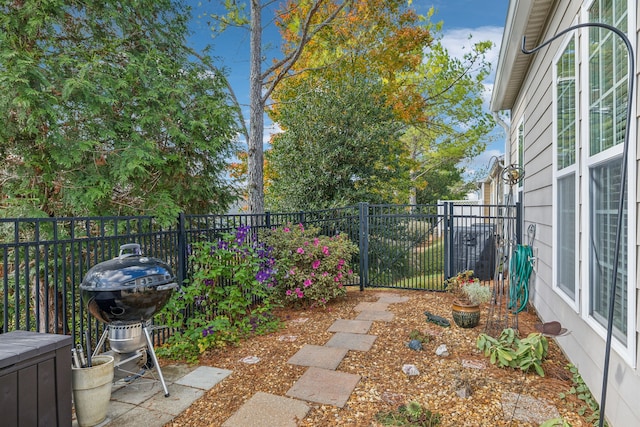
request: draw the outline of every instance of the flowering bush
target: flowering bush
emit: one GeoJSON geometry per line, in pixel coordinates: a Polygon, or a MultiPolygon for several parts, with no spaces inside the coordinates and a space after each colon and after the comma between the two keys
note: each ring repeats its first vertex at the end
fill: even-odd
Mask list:
{"type": "Polygon", "coordinates": [[[477,305],[488,302],[491,298],[491,289],[487,286],[482,285],[479,279],[474,276],[474,272],[471,270],[466,270],[446,280],[445,283],[447,291],[453,293],[460,302],[466,303],[472,305],[477,305]]]}
{"type": "Polygon", "coordinates": [[[225,234],[216,242],[195,242],[190,249],[190,257],[192,276],[188,285],[176,292],[163,311],[168,326],[176,328],[177,332],[169,339],[167,346],[158,350],[163,356],[196,361],[198,355],[210,348],[223,345],[228,342],[233,342],[250,333],[263,333],[275,330],[279,324],[270,312],[273,306],[269,297],[275,284],[275,270],[276,262],[272,255],[271,249],[251,238],[249,227],[239,227],[235,233],[225,234]]]}
{"type": "Polygon", "coordinates": [[[277,301],[289,304],[311,306],[324,305],[332,299],[346,294],[345,285],[356,279],[350,265],[350,261],[353,254],[357,252],[357,247],[349,240],[347,236],[342,234],[331,237],[318,235],[318,229],[311,227],[305,229],[302,224],[294,225],[290,224],[279,228],[275,228],[266,233],[263,239],[272,250],[273,255],[278,261],[278,283],[274,290],[274,297],[277,301]]]}

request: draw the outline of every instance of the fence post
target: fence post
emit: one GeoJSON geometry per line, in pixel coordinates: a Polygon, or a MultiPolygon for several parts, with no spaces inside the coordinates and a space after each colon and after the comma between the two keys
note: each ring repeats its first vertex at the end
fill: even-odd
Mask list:
{"type": "Polygon", "coordinates": [[[454,273],[454,224],[454,203],[450,202],[444,202],[444,219],[443,219],[445,230],[444,229],[445,245],[445,279],[450,278],[454,273]]]}
{"type": "Polygon", "coordinates": [[[179,286],[183,286],[186,275],[186,263],[187,249],[186,234],[185,215],[182,211],[179,215],[178,222],[178,268],[177,275],[179,286]]]}
{"type": "Polygon", "coordinates": [[[265,214],[265,225],[267,229],[270,229],[271,227],[271,216],[270,211],[266,211],[265,214]]]}
{"type": "Polygon", "coordinates": [[[364,202],[359,202],[359,244],[360,256],[359,260],[360,274],[360,291],[364,291],[364,289],[368,284],[368,268],[369,270],[368,249],[369,228],[368,219],[369,219],[368,212],[368,203],[364,202]]]}

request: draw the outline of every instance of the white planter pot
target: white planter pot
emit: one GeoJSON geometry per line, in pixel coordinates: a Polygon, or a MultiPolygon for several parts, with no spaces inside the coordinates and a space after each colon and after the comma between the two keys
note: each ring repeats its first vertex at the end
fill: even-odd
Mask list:
{"type": "Polygon", "coordinates": [[[72,368],[72,386],[75,410],[79,427],[87,427],[94,426],[101,423],[106,417],[108,405],[111,397],[111,390],[114,373],[114,357],[107,355],[99,355],[92,358],[92,367],[80,368],[72,368]]]}

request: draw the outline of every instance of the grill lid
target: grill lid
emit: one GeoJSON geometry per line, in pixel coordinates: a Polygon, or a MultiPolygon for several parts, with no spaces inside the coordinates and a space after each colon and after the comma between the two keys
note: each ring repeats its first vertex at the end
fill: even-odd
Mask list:
{"type": "Polygon", "coordinates": [[[140,244],[121,245],[119,257],[99,263],[89,270],[80,286],[81,290],[94,291],[109,291],[143,287],[155,287],[175,281],[175,279],[168,264],[159,259],[140,255],[140,244]]]}

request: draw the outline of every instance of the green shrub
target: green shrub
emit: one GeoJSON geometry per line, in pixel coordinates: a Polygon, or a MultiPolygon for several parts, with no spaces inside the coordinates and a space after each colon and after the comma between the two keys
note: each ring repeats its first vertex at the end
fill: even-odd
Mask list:
{"type": "Polygon", "coordinates": [[[273,297],[275,301],[290,305],[307,306],[323,305],[333,299],[347,294],[345,286],[356,279],[350,266],[351,256],[357,252],[357,248],[343,233],[332,237],[318,236],[318,229],[312,227],[305,229],[302,224],[296,225],[289,224],[282,227],[272,229],[265,233],[262,239],[272,251],[272,256],[276,259],[277,279],[277,285],[273,289],[273,297]]]}
{"type": "Polygon", "coordinates": [[[490,362],[500,367],[505,367],[518,368],[526,372],[533,368],[539,376],[544,376],[544,371],[541,365],[548,352],[548,341],[542,334],[538,333],[529,334],[526,338],[519,339],[515,330],[508,328],[503,330],[498,339],[492,337],[486,334],[480,334],[477,340],[477,347],[484,352],[485,356],[490,357],[490,362]]]}
{"type": "Polygon", "coordinates": [[[240,338],[253,334],[262,334],[279,328],[279,321],[270,313],[274,305],[270,296],[275,283],[275,261],[268,247],[250,238],[249,227],[240,227],[235,233],[225,234],[216,242],[199,242],[192,245],[189,259],[191,264],[193,273],[189,284],[175,293],[162,312],[166,319],[166,324],[176,331],[158,352],[161,356],[195,362],[200,354],[211,348],[237,342],[240,338]]]}

